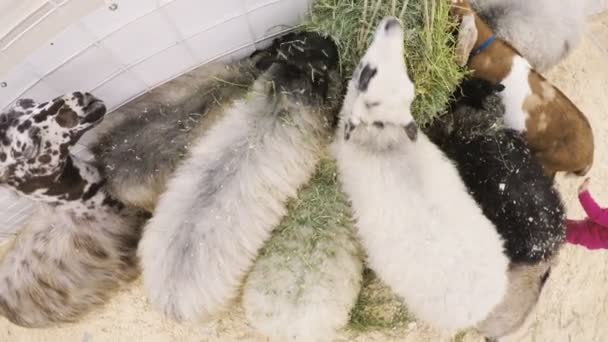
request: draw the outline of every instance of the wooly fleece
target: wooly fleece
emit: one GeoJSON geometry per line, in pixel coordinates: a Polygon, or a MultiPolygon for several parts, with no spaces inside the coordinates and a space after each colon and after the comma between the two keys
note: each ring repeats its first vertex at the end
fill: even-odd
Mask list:
{"type": "Polygon", "coordinates": [[[563,59],[579,44],[584,27],[585,17],[585,6],[581,5],[581,1],[573,0],[563,0],[559,1],[549,0],[470,0],[472,6],[490,26],[498,37],[502,38],[511,44],[522,56],[528,60],[535,69],[541,72],[545,72],[563,59]]]}
{"type": "Polygon", "coordinates": [[[551,259],[562,245],[565,239],[564,216],[565,209],[558,191],[554,188],[552,180],[544,174],[542,166],[529,149],[523,134],[512,129],[506,128],[503,123],[504,108],[495,85],[480,79],[470,79],[464,81],[456,95],[459,99],[452,104],[450,113],[441,122],[437,122],[434,126],[443,126],[443,135],[435,135],[433,139],[449,158],[454,161],[463,180],[486,216],[492,221],[505,241],[506,252],[512,262],[533,264],[551,259]],[[450,128],[445,124],[450,121],[450,128]]]}
{"type": "Polygon", "coordinates": [[[403,31],[397,19],[386,18],[379,24],[373,41],[352,77],[342,109],[335,148],[341,185],[351,200],[359,235],[368,256],[369,265],[383,281],[402,297],[408,308],[416,317],[439,328],[454,330],[471,326],[484,319],[502,299],[506,292],[508,258],[503,252],[503,243],[494,226],[483,214],[481,209],[469,194],[455,167],[435,145],[416,127],[409,109],[414,96],[414,86],[408,76],[404,60],[403,31]]]}
{"type": "Polygon", "coordinates": [[[154,307],[175,320],[205,320],[225,309],[237,295],[242,280],[272,230],[286,213],[286,201],[296,196],[298,188],[307,182],[314,172],[323,142],[327,140],[333,119],[331,107],[336,100],[337,68],[337,52],[334,43],[315,34],[301,34],[287,37],[281,52],[271,64],[267,72],[257,79],[245,97],[232,105],[223,116],[191,149],[189,157],[181,164],[167,184],[167,191],[161,196],[153,218],[145,228],[139,251],[143,273],[144,286],[154,307]]]}
{"type": "Polygon", "coordinates": [[[344,195],[335,186],[335,170],[333,162],[325,160],[320,165],[317,173],[309,185],[302,189],[295,200],[289,205],[290,215],[281,224],[264,247],[244,285],[242,303],[247,319],[255,328],[273,341],[334,341],[338,331],[346,326],[361,289],[363,262],[360,246],[351,223],[350,209],[344,195]]]}
{"type": "Polygon", "coordinates": [[[564,240],[564,209],[560,197],[551,180],[544,174],[541,164],[531,153],[522,134],[503,125],[504,106],[498,94],[504,90],[504,86],[473,78],[465,80],[455,94],[456,100],[451,106],[449,113],[429,128],[433,139],[456,165],[470,192],[504,239],[506,252],[511,262],[508,274],[509,284],[506,296],[485,320],[476,326],[488,338],[499,338],[514,332],[523,324],[538,300],[553,263],[564,240]]]}
{"type": "Polygon", "coordinates": [[[90,215],[96,215],[94,220],[75,219],[71,214],[62,210],[41,205],[36,212],[25,224],[0,263],[0,277],[5,280],[0,283],[0,313],[15,324],[28,327],[45,327],[59,323],[74,322],[97,306],[104,304],[119,289],[139,276],[136,258],[136,249],[144,219],[132,213],[121,215],[92,211],[90,215]]]}

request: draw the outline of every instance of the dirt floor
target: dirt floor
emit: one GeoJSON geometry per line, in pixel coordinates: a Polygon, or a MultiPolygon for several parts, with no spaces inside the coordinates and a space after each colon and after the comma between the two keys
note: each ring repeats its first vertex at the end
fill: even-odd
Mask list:
{"type": "MultiPolygon", "coordinates": [[[[178,325],[167,321],[149,307],[140,285],[136,283],[128,290],[118,295],[105,307],[97,311],[79,323],[54,329],[25,329],[17,327],[0,318],[0,341],[23,342],[60,342],[81,341],[85,342],[108,341],[118,342],[159,341],[264,341],[246,324],[241,312],[234,312],[209,324],[178,325]]],[[[608,341],[608,251],[588,251],[582,248],[566,246],[561,254],[559,265],[553,270],[539,304],[525,328],[509,340],[516,341],[576,341],[593,342],[608,341]]],[[[594,129],[596,145],[595,163],[591,175],[592,179],[591,190],[600,203],[608,204],[608,56],[608,12],[591,20],[583,42],[571,56],[546,76],[567,94],[589,118],[594,129]]],[[[344,332],[339,341],[459,341],[476,342],[482,340],[472,332],[458,337],[444,336],[419,323],[411,323],[405,327],[384,332],[364,333],[344,332]]],[[[581,218],[583,214],[576,197],[577,189],[581,179],[558,177],[558,185],[568,209],[568,217],[581,218]]]]}

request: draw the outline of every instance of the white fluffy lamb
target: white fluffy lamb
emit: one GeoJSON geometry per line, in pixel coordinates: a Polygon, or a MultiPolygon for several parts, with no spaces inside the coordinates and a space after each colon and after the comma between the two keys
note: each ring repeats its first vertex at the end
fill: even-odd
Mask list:
{"type": "Polygon", "coordinates": [[[480,208],[469,194],[455,167],[445,156],[417,127],[410,112],[410,106],[414,96],[414,86],[408,76],[404,60],[403,29],[396,18],[385,18],[378,26],[374,39],[352,77],[340,116],[337,141],[334,146],[342,187],[351,200],[358,232],[368,256],[368,264],[403,300],[414,315],[438,328],[454,330],[472,326],[486,317],[502,299],[506,292],[508,259],[503,252],[503,242],[492,223],[484,216],[480,208]]]}

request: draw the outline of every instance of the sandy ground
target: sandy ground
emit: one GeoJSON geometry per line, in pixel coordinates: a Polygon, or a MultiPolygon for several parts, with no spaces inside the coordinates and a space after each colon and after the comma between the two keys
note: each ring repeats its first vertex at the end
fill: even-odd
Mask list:
{"type": "MultiPolygon", "coordinates": [[[[208,324],[179,325],[165,320],[148,306],[139,281],[129,289],[119,294],[103,308],[95,312],[79,323],[52,329],[25,329],[14,326],[0,317],[0,341],[23,342],[81,341],[85,342],[106,341],[129,341],[264,341],[248,325],[238,310],[208,324]]],[[[591,342],[608,341],[608,251],[588,251],[580,247],[566,246],[561,254],[558,266],[553,270],[539,304],[525,328],[509,340],[516,341],[578,341],[591,342]]],[[[568,95],[589,118],[594,129],[596,145],[595,165],[591,173],[592,181],[591,190],[600,203],[608,204],[608,148],[608,55],[608,12],[591,20],[582,44],[568,59],[549,73],[548,78],[568,95]]],[[[454,341],[453,337],[442,335],[421,324],[412,323],[405,328],[391,331],[357,334],[345,332],[338,341],[454,341]]],[[[583,214],[576,197],[576,191],[581,179],[558,177],[559,188],[567,205],[569,218],[581,218],[583,214]]],[[[473,342],[482,341],[473,332],[460,337],[459,341],[473,342]]]]}

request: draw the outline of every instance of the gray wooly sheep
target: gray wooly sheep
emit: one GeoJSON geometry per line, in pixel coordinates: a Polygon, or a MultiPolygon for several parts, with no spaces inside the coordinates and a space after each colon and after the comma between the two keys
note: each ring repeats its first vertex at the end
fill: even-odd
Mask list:
{"type": "Polygon", "coordinates": [[[549,0],[471,0],[471,5],[491,27],[498,37],[503,38],[508,42],[526,58],[535,69],[541,72],[545,72],[562,60],[579,44],[582,35],[586,15],[585,8],[579,0],[565,0],[561,1],[549,0]]]}
{"type": "Polygon", "coordinates": [[[236,296],[246,273],[252,265],[259,249],[285,214],[287,200],[296,196],[298,188],[306,183],[314,172],[323,147],[330,137],[341,89],[337,69],[337,51],[334,43],[315,34],[302,33],[283,37],[277,55],[267,56],[266,71],[259,76],[245,95],[227,106],[219,120],[193,143],[186,158],[182,161],[167,183],[166,188],[155,209],[154,216],[145,229],[139,252],[143,269],[144,284],[153,305],[169,317],[178,320],[206,319],[224,310],[236,296]]]}

